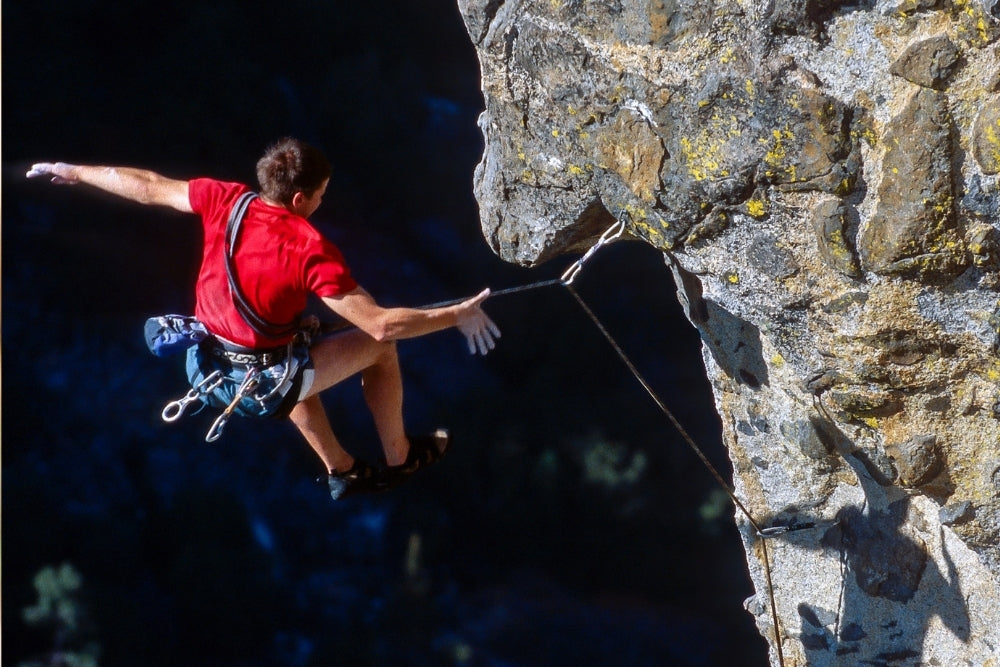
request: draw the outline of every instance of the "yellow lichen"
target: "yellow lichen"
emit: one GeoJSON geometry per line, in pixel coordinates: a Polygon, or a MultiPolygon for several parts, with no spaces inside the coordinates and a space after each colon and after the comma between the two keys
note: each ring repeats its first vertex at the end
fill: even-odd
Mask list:
{"type": "Polygon", "coordinates": [[[878,136],[872,128],[868,127],[864,127],[859,130],[852,130],[851,135],[851,139],[859,139],[865,141],[869,146],[874,147],[878,141],[878,136]]]}
{"type": "Polygon", "coordinates": [[[986,126],[983,133],[985,138],[989,145],[989,156],[995,164],[1000,164],[1000,117],[996,122],[986,126]]]}
{"type": "Polygon", "coordinates": [[[764,201],[759,199],[752,199],[746,202],[747,213],[751,216],[757,218],[763,217],[766,212],[766,205],[764,201]]]}
{"type": "Polygon", "coordinates": [[[632,218],[632,225],[638,232],[644,232],[647,239],[653,241],[654,245],[658,245],[663,237],[662,232],[658,229],[654,228],[649,222],[644,219],[640,219],[632,218]]]}
{"type": "Polygon", "coordinates": [[[725,143],[706,132],[704,132],[693,141],[685,136],[680,139],[681,151],[687,165],[689,174],[696,180],[706,180],[724,171],[720,161],[724,155],[725,143]]]}
{"type": "Polygon", "coordinates": [[[630,217],[633,222],[644,221],[648,218],[648,214],[645,208],[634,205],[630,203],[623,207],[625,211],[630,217]]]}
{"type": "Polygon", "coordinates": [[[986,377],[991,381],[1000,381],[1000,366],[994,363],[993,367],[986,370],[986,377]]]}
{"type": "Polygon", "coordinates": [[[787,162],[789,152],[787,142],[795,138],[787,125],[784,129],[772,129],[772,139],[761,138],[759,142],[769,146],[764,158],[765,164],[773,168],[765,172],[770,178],[782,172],[789,177],[792,182],[796,180],[797,165],[787,162]]]}

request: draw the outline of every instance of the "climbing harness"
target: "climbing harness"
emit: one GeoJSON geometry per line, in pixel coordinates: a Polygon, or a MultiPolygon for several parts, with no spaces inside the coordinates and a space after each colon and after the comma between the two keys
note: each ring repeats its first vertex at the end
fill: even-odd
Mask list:
{"type": "Polygon", "coordinates": [[[264,352],[236,351],[230,349],[215,336],[207,338],[195,348],[188,351],[187,371],[192,388],[181,398],[168,402],[160,415],[167,423],[177,421],[192,403],[198,402],[223,409],[207,433],[205,440],[211,442],[217,441],[233,413],[254,417],[269,417],[284,404],[286,393],[293,390],[297,372],[308,357],[309,334],[301,332],[287,346],[264,352]]]}

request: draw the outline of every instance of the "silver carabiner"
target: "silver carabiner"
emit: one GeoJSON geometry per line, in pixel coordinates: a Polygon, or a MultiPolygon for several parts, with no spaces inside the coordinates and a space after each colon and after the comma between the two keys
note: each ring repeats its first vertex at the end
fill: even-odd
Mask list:
{"type": "Polygon", "coordinates": [[[201,396],[209,393],[219,387],[223,381],[223,377],[220,371],[216,370],[204,378],[191,389],[180,399],[168,403],[161,412],[161,416],[163,420],[169,423],[175,421],[181,417],[190,404],[200,400],[201,396]]]}
{"type": "Polygon", "coordinates": [[[235,402],[225,409],[213,423],[206,435],[205,442],[213,442],[219,439],[232,411],[231,408],[235,406],[235,402]]]}
{"type": "Polygon", "coordinates": [[[601,247],[618,238],[624,233],[626,225],[623,211],[614,224],[606,230],[595,244],[579,259],[566,270],[561,277],[560,280],[565,287],[571,285],[583,267],[583,266],[601,247]]]}

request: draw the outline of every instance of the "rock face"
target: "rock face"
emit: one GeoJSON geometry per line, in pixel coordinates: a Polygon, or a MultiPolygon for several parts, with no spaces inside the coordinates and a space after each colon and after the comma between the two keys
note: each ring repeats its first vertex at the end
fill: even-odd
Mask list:
{"type": "MultiPolygon", "coordinates": [[[[504,260],[528,265],[589,246],[617,217],[626,220],[628,233],[663,250],[691,321],[702,333],[704,354],[733,467],[736,492],[759,524],[812,524],[816,527],[771,538],[769,546],[784,663],[790,664],[1000,664],[1000,86],[1000,4],[995,0],[880,0],[853,4],[832,0],[458,0],[480,60],[486,108],[480,120],[487,146],[475,180],[485,238],[504,260]]],[[[746,604],[779,662],[758,536],[738,513],[756,595],[746,604]]]]}

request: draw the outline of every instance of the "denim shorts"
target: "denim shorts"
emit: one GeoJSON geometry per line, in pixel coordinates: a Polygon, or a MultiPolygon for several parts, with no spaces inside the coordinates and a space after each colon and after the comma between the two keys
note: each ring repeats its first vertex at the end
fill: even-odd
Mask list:
{"type": "MultiPolygon", "coordinates": [[[[259,371],[256,386],[239,401],[233,411],[242,417],[285,419],[311,385],[314,374],[308,348],[303,345],[294,345],[288,359],[259,371]],[[286,375],[286,361],[289,367],[286,375]]],[[[251,368],[210,353],[208,344],[203,343],[187,349],[186,370],[188,381],[194,389],[207,384],[203,381],[217,371],[221,374],[221,380],[212,390],[201,394],[201,399],[208,407],[225,410],[232,402],[251,368]]]]}

